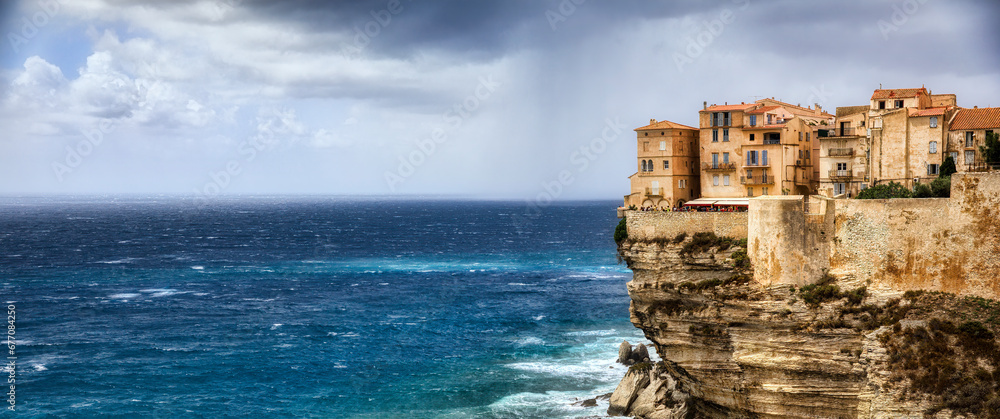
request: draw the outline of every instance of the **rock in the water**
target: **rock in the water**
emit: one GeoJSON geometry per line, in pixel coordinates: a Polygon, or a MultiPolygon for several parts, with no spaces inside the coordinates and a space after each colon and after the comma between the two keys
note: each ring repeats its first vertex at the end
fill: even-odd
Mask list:
{"type": "Polygon", "coordinates": [[[631,355],[631,359],[635,362],[647,362],[650,360],[648,351],[645,345],[640,343],[636,346],[631,355]]]}
{"type": "Polygon", "coordinates": [[[620,344],[618,358],[617,362],[627,365],[631,365],[632,353],[632,347],[630,343],[626,340],[620,344]]]}
{"type": "Polygon", "coordinates": [[[608,414],[612,416],[618,416],[626,414],[629,410],[630,406],[637,396],[641,392],[648,386],[650,381],[648,369],[630,369],[615,390],[611,397],[608,414]]]}

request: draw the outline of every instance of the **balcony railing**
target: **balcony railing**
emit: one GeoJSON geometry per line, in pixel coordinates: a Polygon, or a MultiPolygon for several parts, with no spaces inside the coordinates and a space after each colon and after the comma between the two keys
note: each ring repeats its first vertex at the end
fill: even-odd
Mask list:
{"type": "Polygon", "coordinates": [[[717,171],[721,172],[728,171],[734,171],[736,168],[734,163],[712,163],[704,162],[702,165],[702,169],[705,171],[717,171]]]}
{"type": "Polygon", "coordinates": [[[760,175],[762,176],[741,176],[740,180],[741,184],[748,185],[770,185],[774,184],[774,176],[760,175]]]}
{"type": "Polygon", "coordinates": [[[851,170],[829,170],[829,179],[849,179],[854,177],[851,170]]]}
{"type": "Polygon", "coordinates": [[[830,148],[828,155],[832,157],[841,156],[852,156],[855,154],[853,148],[830,148]]]}
{"type": "Polygon", "coordinates": [[[840,128],[836,128],[823,130],[819,130],[818,136],[821,138],[837,137],[852,136],[856,135],[856,127],[842,127],[840,128]]]}
{"type": "Polygon", "coordinates": [[[648,196],[662,196],[663,194],[663,189],[662,187],[658,187],[654,188],[647,187],[646,189],[645,187],[645,194],[648,196]]]}
{"type": "Polygon", "coordinates": [[[746,167],[770,167],[770,161],[769,159],[767,160],[760,160],[756,162],[749,162],[743,166],[746,167]]]}

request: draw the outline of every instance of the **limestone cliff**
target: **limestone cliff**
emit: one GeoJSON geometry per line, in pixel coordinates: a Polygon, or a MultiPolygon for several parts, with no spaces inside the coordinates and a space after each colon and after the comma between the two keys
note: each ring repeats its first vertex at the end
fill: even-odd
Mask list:
{"type": "Polygon", "coordinates": [[[627,285],[631,301],[630,311],[633,324],[643,330],[663,362],[634,364],[616,391],[609,413],[648,418],[712,417],[723,418],[836,417],[840,418],[939,417],[1000,417],[1000,357],[995,338],[1000,322],[1000,306],[995,301],[937,293],[873,293],[862,287],[849,287],[828,275],[807,280],[816,284],[805,286],[766,286],[750,279],[744,242],[702,234],[695,237],[678,236],[675,240],[623,241],[618,252],[635,275],[627,285]]]}

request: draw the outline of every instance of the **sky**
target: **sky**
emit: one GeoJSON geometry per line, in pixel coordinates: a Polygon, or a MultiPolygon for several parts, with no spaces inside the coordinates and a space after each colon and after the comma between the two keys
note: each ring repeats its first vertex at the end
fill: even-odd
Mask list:
{"type": "Polygon", "coordinates": [[[636,171],[634,129],[656,118],[695,126],[703,103],[735,103],[769,97],[804,106],[818,104],[832,113],[836,106],[866,105],[874,89],[921,87],[958,96],[958,106],[1000,106],[1000,4],[994,1],[894,0],[799,1],[795,0],[642,1],[552,0],[415,1],[93,0],[25,0],[0,4],[0,28],[5,35],[0,52],[0,195],[97,194],[177,194],[201,196],[293,194],[435,196],[525,200],[618,199],[629,192],[628,176],[636,171]]]}

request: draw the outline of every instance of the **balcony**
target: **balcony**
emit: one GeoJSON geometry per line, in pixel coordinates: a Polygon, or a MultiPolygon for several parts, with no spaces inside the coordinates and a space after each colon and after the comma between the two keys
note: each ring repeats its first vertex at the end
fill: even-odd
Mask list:
{"type": "Polygon", "coordinates": [[[852,127],[840,127],[842,128],[826,129],[824,130],[822,129],[818,131],[818,137],[823,138],[842,137],[853,136],[857,135],[856,132],[856,128],[852,127]]]}
{"type": "Polygon", "coordinates": [[[749,168],[755,168],[759,167],[762,168],[766,168],[770,167],[770,160],[768,159],[766,160],[756,161],[752,162],[748,162],[744,166],[744,167],[749,168]]]}
{"type": "Polygon", "coordinates": [[[665,188],[660,187],[652,188],[648,187],[646,188],[645,189],[645,195],[650,196],[663,196],[663,189],[665,188]]]}
{"type": "Polygon", "coordinates": [[[851,180],[854,176],[851,170],[829,170],[829,179],[834,180],[851,180]]]}
{"type": "Polygon", "coordinates": [[[773,185],[775,181],[773,176],[769,176],[765,174],[760,176],[741,176],[740,179],[741,184],[746,185],[773,185]]]}
{"type": "Polygon", "coordinates": [[[834,157],[847,157],[855,155],[853,148],[830,148],[828,154],[829,156],[834,157]]]}
{"type": "Polygon", "coordinates": [[[704,162],[702,165],[702,170],[708,172],[720,172],[735,171],[736,169],[735,163],[712,163],[704,162]]]}

